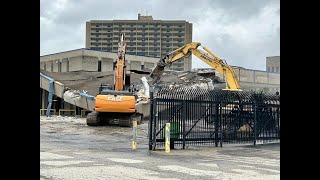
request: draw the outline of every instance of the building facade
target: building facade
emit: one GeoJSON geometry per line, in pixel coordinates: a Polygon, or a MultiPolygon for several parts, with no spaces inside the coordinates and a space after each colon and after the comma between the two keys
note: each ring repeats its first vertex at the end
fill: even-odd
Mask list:
{"type": "Polygon", "coordinates": [[[233,66],[233,68],[235,72],[240,83],[241,89],[245,91],[251,91],[249,90],[257,91],[261,91],[269,93],[273,93],[279,92],[280,94],[280,73],[264,71],[258,70],[248,69],[241,67],[237,67],[233,66]]]}
{"type": "Polygon", "coordinates": [[[280,56],[269,56],[271,57],[266,57],[266,71],[269,72],[276,73],[280,73],[280,56]]]}
{"type": "MultiPolygon", "coordinates": [[[[170,52],[188,43],[192,42],[192,24],[184,20],[153,20],[153,16],[142,16],[138,13],[138,20],[93,20],[86,22],[86,48],[96,50],[116,53],[118,49],[118,45],[120,38],[120,33],[125,33],[127,46],[127,54],[133,55],[154,57],[158,58],[163,57],[170,52]]],[[[176,61],[168,69],[179,71],[187,71],[192,69],[192,55],[190,57],[176,61]]]]}
{"type": "MultiPolygon", "coordinates": [[[[117,53],[108,52],[82,48],[83,49],[77,49],[69,51],[62,52],[40,56],[40,69],[51,72],[69,72],[82,71],[101,72],[114,71],[114,63],[117,59],[117,53]]],[[[137,70],[139,71],[153,68],[159,60],[159,58],[139,56],[135,55],[126,55],[126,70],[137,70]]]]}

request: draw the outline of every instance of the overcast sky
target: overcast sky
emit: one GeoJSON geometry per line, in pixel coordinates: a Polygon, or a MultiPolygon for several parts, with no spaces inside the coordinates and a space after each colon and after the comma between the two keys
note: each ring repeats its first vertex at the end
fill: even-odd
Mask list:
{"type": "MultiPolygon", "coordinates": [[[[229,64],[252,69],[265,70],[265,60],[267,56],[280,56],[280,0],[120,0],[40,0],[40,55],[43,55],[85,47],[85,22],[91,20],[137,20],[139,12],[143,15],[152,15],[155,20],[186,20],[193,23],[193,41],[200,43],[208,48],[221,58],[226,60],[229,64]]],[[[209,67],[200,60],[193,56],[193,68],[204,67],[209,67]]]]}

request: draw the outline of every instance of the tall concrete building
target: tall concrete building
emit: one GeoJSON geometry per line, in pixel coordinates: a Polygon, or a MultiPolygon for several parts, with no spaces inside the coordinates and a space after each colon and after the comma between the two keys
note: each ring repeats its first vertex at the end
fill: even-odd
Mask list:
{"type": "Polygon", "coordinates": [[[269,72],[276,73],[280,73],[280,56],[269,56],[271,57],[266,57],[266,71],[269,72]]]}
{"type": "MultiPolygon", "coordinates": [[[[127,45],[127,54],[142,56],[147,56],[160,58],[179,47],[191,42],[192,42],[192,24],[184,20],[153,20],[153,16],[142,16],[138,13],[138,20],[92,20],[86,23],[86,48],[103,51],[113,52],[117,52],[118,48],[118,44],[120,37],[120,33],[125,33],[127,45]]],[[[181,59],[172,64],[168,69],[180,71],[186,71],[191,70],[192,64],[192,56],[185,59],[181,59]]]]}

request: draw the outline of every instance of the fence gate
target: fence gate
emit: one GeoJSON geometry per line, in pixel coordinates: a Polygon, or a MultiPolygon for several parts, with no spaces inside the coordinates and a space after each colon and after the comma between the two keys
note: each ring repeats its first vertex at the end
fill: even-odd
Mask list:
{"type": "Polygon", "coordinates": [[[216,90],[207,90],[183,88],[174,88],[164,87],[158,91],[154,96],[151,91],[151,102],[149,128],[149,149],[154,150],[158,147],[164,147],[165,135],[165,123],[170,122],[170,135],[171,147],[180,146],[184,149],[188,145],[202,145],[211,144],[217,146],[226,143],[252,143],[256,144],[257,141],[274,141],[280,139],[280,96],[250,92],[235,92],[216,90]]]}

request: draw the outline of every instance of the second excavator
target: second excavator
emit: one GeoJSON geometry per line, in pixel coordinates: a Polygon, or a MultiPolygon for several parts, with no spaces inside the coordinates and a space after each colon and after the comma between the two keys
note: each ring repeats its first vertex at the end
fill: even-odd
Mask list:
{"type": "Polygon", "coordinates": [[[237,91],[241,91],[237,76],[231,66],[230,66],[223,60],[218,57],[213,53],[205,47],[203,47],[202,46],[203,50],[198,49],[198,47],[202,44],[198,42],[192,42],[173,51],[168,54],[163,58],[158,61],[157,64],[152,71],[150,75],[150,77],[154,79],[149,83],[152,85],[156,84],[160,79],[164,71],[164,67],[165,67],[180,59],[181,58],[186,58],[190,56],[192,54],[194,55],[203,61],[222,75],[224,76],[226,84],[226,88],[223,90],[237,91]]]}

